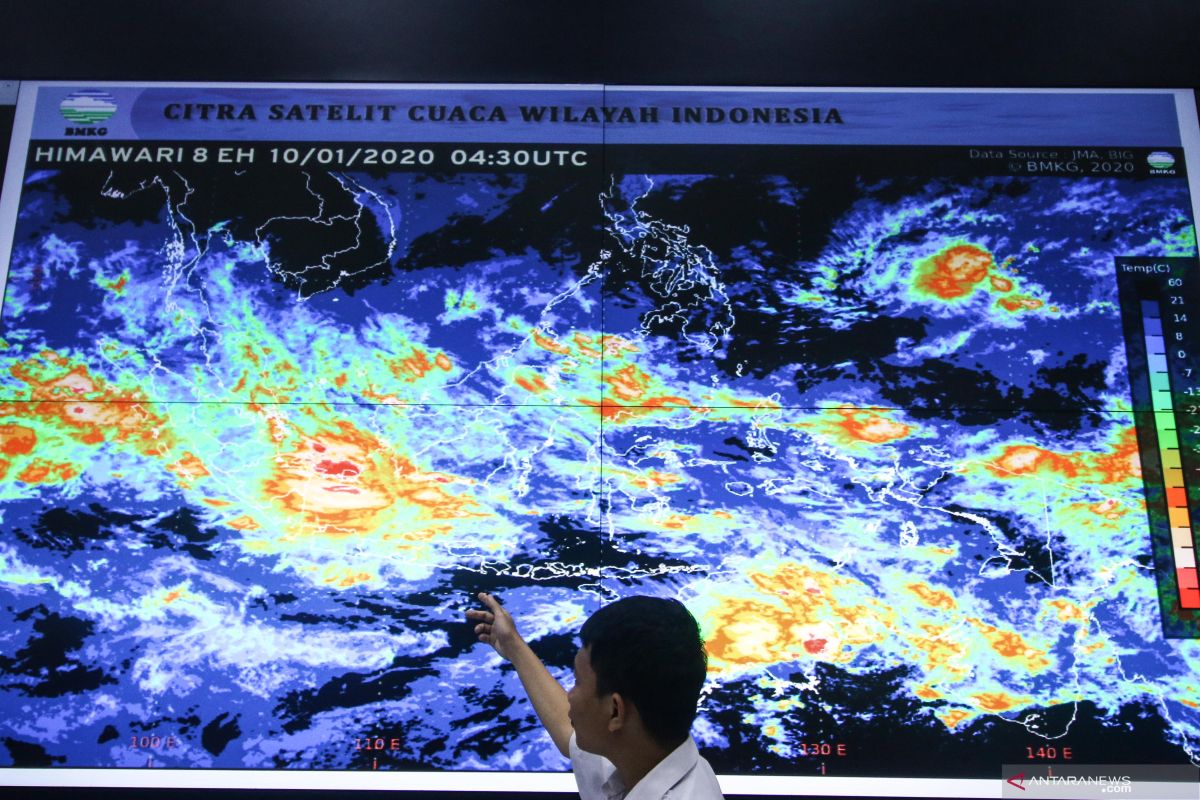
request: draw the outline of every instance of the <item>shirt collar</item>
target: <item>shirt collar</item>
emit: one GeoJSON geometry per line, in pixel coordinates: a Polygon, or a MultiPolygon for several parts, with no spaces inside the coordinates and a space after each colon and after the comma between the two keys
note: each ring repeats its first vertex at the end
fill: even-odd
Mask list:
{"type": "Polygon", "coordinates": [[[600,787],[606,800],[622,800],[625,796],[626,790],[618,772],[614,769],[610,776],[600,787]]]}
{"type": "MultiPolygon", "coordinates": [[[[690,736],[661,761],[635,785],[625,800],[650,800],[650,798],[662,798],[691,772],[699,760],[699,753],[696,745],[690,736]]],[[[616,781],[616,788],[624,789],[618,776],[615,772],[609,782],[616,781]]],[[[608,791],[608,782],[604,789],[608,791]]]]}

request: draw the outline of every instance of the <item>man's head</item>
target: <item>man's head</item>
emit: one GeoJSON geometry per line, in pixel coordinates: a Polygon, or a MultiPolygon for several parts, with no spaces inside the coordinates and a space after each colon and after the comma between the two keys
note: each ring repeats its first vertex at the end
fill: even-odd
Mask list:
{"type": "Polygon", "coordinates": [[[586,739],[602,722],[612,704],[596,703],[615,693],[635,708],[645,730],[661,747],[674,748],[688,736],[706,674],[706,656],[698,625],[686,608],[676,600],[642,596],[627,597],[600,609],[585,622],[580,633],[583,646],[576,659],[576,684],[572,698],[572,716],[582,748],[589,749],[586,739]]]}

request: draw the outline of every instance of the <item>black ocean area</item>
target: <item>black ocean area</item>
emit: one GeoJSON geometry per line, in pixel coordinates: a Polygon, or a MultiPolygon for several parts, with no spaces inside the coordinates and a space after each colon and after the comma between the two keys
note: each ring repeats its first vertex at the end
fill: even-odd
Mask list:
{"type": "Polygon", "coordinates": [[[561,275],[573,273],[581,277],[588,264],[598,256],[597,244],[601,217],[598,200],[601,185],[596,176],[581,176],[550,171],[518,176],[495,175],[479,176],[480,183],[498,182],[511,193],[501,208],[474,210],[448,205],[442,209],[443,223],[433,230],[416,237],[398,259],[397,268],[403,272],[432,268],[457,269],[464,265],[532,251],[544,266],[561,275]]]}
{"type": "Polygon", "coordinates": [[[0,689],[16,692],[27,697],[57,697],[91,691],[108,684],[117,684],[117,679],[103,669],[87,662],[80,652],[86,642],[95,632],[95,624],[83,618],[57,613],[40,604],[16,613],[12,618],[15,623],[30,623],[29,634],[23,645],[15,650],[12,656],[0,655],[0,689]]]}
{"type": "MultiPolygon", "coordinates": [[[[35,190],[52,193],[60,208],[50,222],[56,227],[73,224],[95,231],[120,226],[162,225],[164,241],[175,233],[167,228],[174,224],[189,247],[208,248],[213,235],[245,242],[264,242],[269,248],[272,267],[269,277],[291,292],[307,296],[336,287],[351,295],[364,285],[389,280],[393,273],[387,239],[371,209],[356,200],[356,182],[329,172],[279,168],[209,169],[194,166],[166,169],[128,164],[116,169],[94,165],[81,165],[37,182],[35,190]]],[[[29,231],[30,237],[42,234],[42,229],[29,231]]]]}

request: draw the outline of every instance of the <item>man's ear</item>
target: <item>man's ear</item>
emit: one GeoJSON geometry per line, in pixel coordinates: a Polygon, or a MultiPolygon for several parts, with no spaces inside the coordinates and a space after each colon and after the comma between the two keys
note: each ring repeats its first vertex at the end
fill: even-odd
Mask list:
{"type": "Polygon", "coordinates": [[[630,707],[628,703],[620,693],[614,692],[610,695],[610,718],[608,722],[608,731],[615,732],[623,728],[627,724],[630,707]]]}

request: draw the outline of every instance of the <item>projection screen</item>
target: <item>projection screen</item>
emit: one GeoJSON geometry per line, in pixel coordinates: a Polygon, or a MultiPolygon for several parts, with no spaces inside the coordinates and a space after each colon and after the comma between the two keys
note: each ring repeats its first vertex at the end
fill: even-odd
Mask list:
{"type": "Polygon", "coordinates": [[[1195,554],[1200,497],[1200,286],[1195,228],[1200,139],[1192,91],[788,89],[508,85],[254,85],[22,83],[0,209],[0,606],[0,782],[6,785],[570,791],[574,783],[511,672],[463,619],[477,591],[496,592],[554,674],[569,686],[579,624],[601,604],[634,593],[680,598],[700,620],[710,669],[693,735],[729,793],[996,797],[1025,775],[1140,764],[1167,780],[1194,781],[1200,758],[1200,603],[1195,554]]]}

